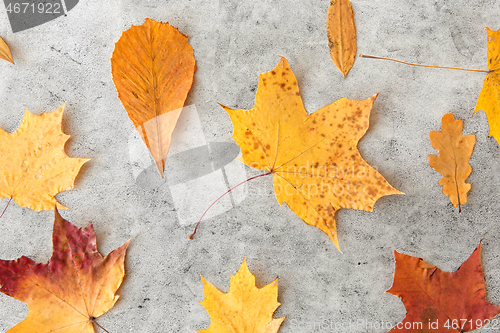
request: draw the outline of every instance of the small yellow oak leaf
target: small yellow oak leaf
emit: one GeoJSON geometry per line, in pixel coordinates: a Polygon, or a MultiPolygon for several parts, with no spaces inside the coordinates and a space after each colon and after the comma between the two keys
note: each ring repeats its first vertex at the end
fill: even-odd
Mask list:
{"type": "Polygon", "coordinates": [[[305,109],[300,95],[297,81],[286,59],[282,57],[280,63],[271,71],[260,75],[254,108],[250,110],[238,110],[223,106],[231,118],[234,128],[233,138],[242,150],[242,161],[249,166],[265,171],[273,176],[275,193],[279,204],[285,203],[306,223],[316,227],[326,233],[338,248],[335,212],[342,208],[348,208],[372,211],[374,203],[382,196],[402,193],[391,186],[378,171],[371,167],[362,157],[357,148],[358,142],[368,129],[370,112],[377,95],[363,101],[351,100],[343,98],[310,114],[305,109]]]}
{"type": "Polygon", "coordinates": [[[461,212],[461,205],[467,203],[467,192],[471,189],[471,184],[465,182],[472,171],[469,161],[475,144],[475,136],[471,134],[466,136],[462,135],[463,125],[461,119],[454,119],[453,113],[447,113],[442,118],[441,132],[435,131],[431,131],[429,135],[432,145],[438,152],[440,156],[429,155],[429,165],[436,171],[443,175],[439,183],[442,187],[443,193],[449,197],[454,207],[458,205],[461,212]]]}
{"type": "Polygon", "coordinates": [[[500,145],[500,30],[494,32],[487,27],[487,48],[488,66],[489,72],[484,80],[483,87],[480,93],[474,112],[481,110],[485,111],[488,119],[489,129],[489,136],[493,136],[500,145]]]}
{"type": "Polygon", "coordinates": [[[231,277],[230,287],[228,293],[224,293],[209,283],[202,277],[204,288],[205,299],[200,304],[206,309],[210,316],[211,324],[209,328],[196,332],[203,333],[276,333],[285,317],[276,319],[271,318],[274,312],[280,304],[277,300],[278,292],[277,279],[260,289],[255,286],[255,276],[250,273],[245,259],[236,274],[231,277]]]}
{"type": "Polygon", "coordinates": [[[53,209],[57,203],[59,208],[64,208],[55,197],[59,192],[72,189],[74,185],[74,180],[83,164],[90,159],[84,158],[69,158],[64,151],[64,145],[70,136],[63,133],[60,127],[65,104],[52,113],[44,113],[40,115],[33,115],[26,108],[24,116],[18,129],[13,134],[0,129],[0,198],[11,198],[22,207],[27,207],[37,211],[53,209]]]}

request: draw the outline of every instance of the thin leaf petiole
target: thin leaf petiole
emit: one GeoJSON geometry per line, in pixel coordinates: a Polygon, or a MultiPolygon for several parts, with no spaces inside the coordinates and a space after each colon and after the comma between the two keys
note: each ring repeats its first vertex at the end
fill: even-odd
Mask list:
{"type": "Polygon", "coordinates": [[[0,218],[3,216],[10,203],[12,199],[12,197],[10,197],[8,202],[6,206],[0,215],[0,218]]]}
{"type": "Polygon", "coordinates": [[[104,328],[98,323],[97,324],[97,320],[96,322],[95,319],[91,321],[94,323],[100,328],[107,333],[111,333],[108,331],[104,328]]]}
{"type": "Polygon", "coordinates": [[[370,55],[360,54],[359,57],[367,58],[376,59],[388,60],[404,64],[412,66],[424,67],[431,68],[450,69],[466,71],[479,72],[489,73],[490,71],[486,70],[468,69],[452,67],[438,66],[426,65],[410,63],[390,58],[374,56],[370,55]]]}
{"type": "Polygon", "coordinates": [[[231,188],[215,200],[204,212],[197,223],[194,229],[193,233],[188,236],[188,239],[192,240],[194,236],[201,221],[205,215],[215,203],[216,203],[223,197],[236,188],[245,183],[249,181],[254,179],[272,174],[272,171],[269,171],[269,172],[252,177],[238,184],[231,188]]]}

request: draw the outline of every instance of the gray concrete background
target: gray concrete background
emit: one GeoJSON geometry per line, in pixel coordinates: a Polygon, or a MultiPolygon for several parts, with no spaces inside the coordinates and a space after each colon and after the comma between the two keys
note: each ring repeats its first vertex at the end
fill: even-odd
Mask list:
{"type": "MultiPolygon", "coordinates": [[[[17,128],[26,106],[35,113],[52,111],[68,100],[63,129],[72,137],[65,149],[70,156],[93,158],[83,168],[74,190],[61,193],[57,198],[69,208],[61,214],[80,228],[93,221],[101,253],[106,254],[132,237],[126,261],[126,275],[117,305],[97,321],[111,332],[191,332],[209,327],[209,314],[197,303],[204,299],[200,274],[223,291],[228,291],[230,275],[235,273],[245,256],[260,288],[279,275],[279,307],[274,317],[288,316],[279,332],[353,332],[346,330],[296,328],[298,323],[330,321],[334,322],[361,321],[399,323],[407,313],[400,299],[384,292],[391,287],[394,271],[393,250],[420,257],[446,271],[456,271],[484,237],[482,258],[489,302],[500,305],[500,243],[498,230],[500,203],[500,146],[488,133],[487,119],[483,111],[471,116],[485,76],[481,73],[415,68],[384,61],[358,58],[345,80],[330,60],[325,29],[328,1],[307,0],[245,1],[110,1],[82,0],[67,16],[23,32],[12,33],[5,10],[0,8],[0,34],[10,46],[17,65],[0,62],[0,127],[11,132],[17,128]],[[306,109],[311,112],[344,96],[351,99],[365,99],[380,91],[370,118],[371,127],[358,146],[363,157],[395,187],[407,194],[380,198],[372,212],[343,209],[336,214],[342,255],[323,232],[304,224],[286,205],[279,206],[272,191],[272,180],[261,178],[248,183],[246,198],[233,209],[203,222],[194,241],[187,240],[193,225],[180,225],[168,183],[152,172],[146,182],[135,179],[128,145],[134,129],[118,97],[110,73],[110,57],[122,31],[134,24],[142,24],[146,17],[171,23],[187,36],[196,53],[197,71],[186,105],[196,105],[205,138],[211,142],[233,142],[231,120],[217,102],[236,108],[252,108],[259,74],[273,69],[279,61],[277,54],[286,56],[298,80],[306,109]],[[427,155],[435,153],[428,138],[429,131],[439,129],[442,115],[449,112],[464,120],[464,133],[476,135],[477,142],[471,161],[473,172],[469,178],[472,188],[461,215],[437,185],[441,176],[429,167],[427,155]]],[[[392,57],[412,62],[482,69],[487,69],[485,27],[500,29],[500,2],[493,0],[376,1],[353,0],[358,40],[358,52],[392,57]]],[[[10,260],[25,255],[39,262],[46,262],[51,254],[52,211],[37,212],[12,204],[0,221],[0,258],[10,260]]],[[[5,331],[27,316],[27,305],[0,294],[0,330],[5,331]]],[[[386,329],[358,329],[354,332],[386,332],[386,329]]],[[[248,177],[258,173],[245,167],[248,177]]]]}

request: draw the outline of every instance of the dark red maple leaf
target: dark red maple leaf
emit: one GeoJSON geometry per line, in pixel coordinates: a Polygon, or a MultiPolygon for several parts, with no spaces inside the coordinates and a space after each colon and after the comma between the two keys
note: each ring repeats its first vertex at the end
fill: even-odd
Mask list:
{"type": "Polygon", "coordinates": [[[483,271],[480,259],[481,244],[480,243],[467,261],[463,263],[457,271],[452,273],[442,271],[438,268],[427,263],[421,259],[394,251],[396,261],[396,265],[393,285],[387,292],[401,298],[406,308],[407,312],[405,319],[392,328],[391,332],[430,332],[434,333],[447,332],[466,332],[474,330],[486,324],[500,312],[500,306],[493,305],[486,301],[486,295],[483,271]]]}

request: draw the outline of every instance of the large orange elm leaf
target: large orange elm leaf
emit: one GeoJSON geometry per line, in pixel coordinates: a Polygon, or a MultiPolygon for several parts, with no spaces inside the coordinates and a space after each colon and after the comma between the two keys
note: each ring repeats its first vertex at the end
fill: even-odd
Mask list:
{"type": "Polygon", "coordinates": [[[350,0],[331,0],[327,16],[327,34],[329,42],[330,54],[335,65],[345,77],[354,64],[357,49],[356,44],[356,33],[353,10],[351,5],[350,0]]]}
{"type": "Polygon", "coordinates": [[[489,128],[489,136],[493,136],[500,145],[500,30],[496,31],[492,31],[487,26],[487,46],[488,68],[490,72],[487,75],[484,81],[474,112],[481,110],[485,111],[488,118],[489,128]]]}
{"type": "Polygon", "coordinates": [[[116,44],[111,60],[113,80],[118,91],[118,95],[135,127],[149,150],[155,162],[162,177],[163,177],[165,163],[171,140],[171,136],[193,81],[195,66],[194,52],[188,42],[189,38],[167,23],[158,22],[148,18],[141,26],[133,26],[124,32],[116,44]]]}
{"type": "Polygon", "coordinates": [[[454,119],[452,113],[447,113],[442,118],[441,132],[431,131],[429,135],[432,145],[438,152],[440,156],[429,155],[429,163],[432,168],[443,175],[439,183],[443,188],[443,193],[449,197],[454,207],[467,203],[467,193],[470,189],[471,185],[465,182],[467,178],[472,172],[472,168],[469,164],[469,160],[472,154],[475,142],[475,136],[471,134],[466,136],[462,136],[463,122],[459,119],[454,119]]]}
{"type": "Polygon", "coordinates": [[[343,98],[309,115],[303,106],[296,79],[286,60],[283,56],[276,68],[269,72],[260,75],[254,108],[250,110],[236,110],[223,106],[231,117],[234,128],[233,137],[242,150],[242,159],[244,163],[255,168],[272,173],[277,200],[281,205],[284,201],[305,223],[316,227],[326,233],[338,248],[335,218],[335,212],[342,208],[358,209],[371,211],[376,200],[385,195],[402,193],[395,189],[373,168],[364,161],[357,148],[358,142],[368,129],[370,110],[377,95],[363,101],[350,100],[343,98]]]}
{"type": "Polygon", "coordinates": [[[245,259],[238,271],[235,275],[231,277],[230,287],[228,293],[224,293],[209,283],[202,277],[204,288],[205,299],[200,304],[206,309],[210,316],[211,324],[208,328],[197,332],[204,333],[276,333],[285,318],[272,319],[273,313],[280,304],[277,300],[278,292],[277,279],[271,283],[259,289],[255,285],[255,276],[250,273],[245,259]]]}
{"type": "Polygon", "coordinates": [[[62,208],[55,197],[58,192],[73,189],[74,181],[82,165],[90,159],[83,158],[69,158],[64,151],[64,145],[70,136],[63,133],[61,129],[61,123],[65,104],[52,113],[44,113],[38,116],[31,114],[26,108],[24,116],[18,129],[13,134],[0,129],[0,198],[11,198],[21,206],[30,208],[37,211],[53,209],[56,203],[62,208]]]}
{"type": "Polygon", "coordinates": [[[394,327],[390,332],[402,331],[407,332],[465,332],[477,329],[494,317],[500,312],[500,306],[490,304],[486,300],[486,295],[483,271],[480,258],[481,249],[480,243],[467,261],[455,272],[451,273],[442,271],[438,268],[427,263],[421,259],[394,251],[396,265],[393,285],[388,292],[401,298],[406,308],[407,312],[405,319],[394,327]]]}
{"type": "Polygon", "coordinates": [[[24,302],[28,305],[29,311],[27,318],[6,333],[24,333],[28,332],[45,333],[53,332],[64,333],[95,333],[93,323],[95,319],[103,314],[113,307],[119,296],[115,294],[124,277],[124,259],[128,241],[123,245],[103,258],[97,250],[96,243],[96,237],[91,224],[85,228],[79,229],[61,217],[55,209],[55,219],[53,233],[53,255],[47,264],[39,264],[24,256],[16,260],[8,261],[0,260],[0,291],[16,299],[24,302]]]}

